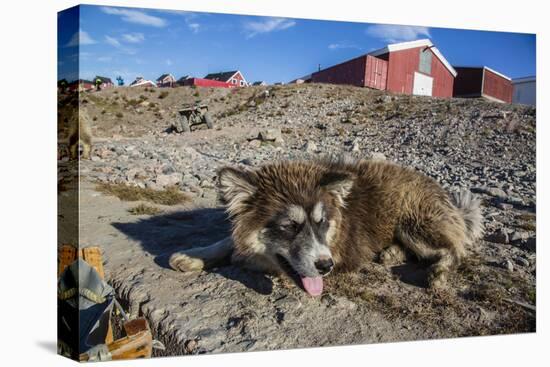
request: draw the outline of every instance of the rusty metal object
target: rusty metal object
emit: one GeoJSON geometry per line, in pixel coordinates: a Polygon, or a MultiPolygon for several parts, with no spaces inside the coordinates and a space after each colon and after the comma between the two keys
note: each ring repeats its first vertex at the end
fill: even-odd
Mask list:
{"type": "Polygon", "coordinates": [[[202,105],[188,106],[178,110],[178,120],[173,124],[173,128],[177,133],[187,132],[191,132],[191,127],[197,125],[206,124],[208,129],[213,129],[213,121],[211,116],[208,110],[208,106],[204,104],[200,104],[202,105]]]}

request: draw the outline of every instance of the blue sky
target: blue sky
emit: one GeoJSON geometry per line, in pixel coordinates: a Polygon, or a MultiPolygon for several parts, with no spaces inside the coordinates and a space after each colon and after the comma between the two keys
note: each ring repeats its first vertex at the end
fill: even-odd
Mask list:
{"type": "Polygon", "coordinates": [[[407,26],[250,16],[146,9],[92,6],[80,6],[80,25],[75,25],[76,11],[58,15],[60,23],[72,23],[67,32],[59,33],[59,76],[74,80],[75,61],[80,54],[80,78],[92,79],[96,74],[114,78],[120,74],[128,85],[138,75],[153,80],[163,73],[171,73],[177,78],[186,75],[202,77],[208,73],[240,69],[248,81],[264,80],[270,83],[281,81],[286,82],[317,70],[318,64],[325,67],[388,45],[386,44],[425,38],[430,38],[451,64],[458,66],[474,66],[485,65],[513,78],[536,74],[535,35],[528,34],[407,26]]]}

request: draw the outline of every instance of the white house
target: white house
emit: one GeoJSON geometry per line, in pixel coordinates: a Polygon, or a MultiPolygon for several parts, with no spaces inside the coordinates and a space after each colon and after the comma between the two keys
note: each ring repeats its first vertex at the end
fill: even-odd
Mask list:
{"type": "Polygon", "coordinates": [[[133,87],[155,87],[157,86],[156,83],[150,80],[147,80],[140,76],[139,76],[128,86],[133,87]]]}
{"type": "Polygon", "coordinates": [[[513,95],[512,102],[516,103],[529,105],[536,106],[536,76],[528,77],[512,79],[513,89],[513,95]]]}

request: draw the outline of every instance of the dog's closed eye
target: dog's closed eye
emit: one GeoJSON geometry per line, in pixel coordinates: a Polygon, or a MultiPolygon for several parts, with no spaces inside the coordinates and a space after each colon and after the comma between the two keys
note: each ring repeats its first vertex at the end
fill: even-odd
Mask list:
{"type": "Polygon", "coordinates": [[[279,229],[286,231],[295,230],[298,226],[299,224],[289,219],[285,219],[280,222],[279,223],[279,229]]]}

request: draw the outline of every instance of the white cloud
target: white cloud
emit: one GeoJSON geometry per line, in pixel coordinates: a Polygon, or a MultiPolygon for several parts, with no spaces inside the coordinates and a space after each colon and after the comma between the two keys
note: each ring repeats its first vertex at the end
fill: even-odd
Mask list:
{"type": "Polygon", "coordinates": [[[100,62],[109,62],[113,59],[112,58],[111,56],[101,56],[100,58],[99,56],[97,60],[100,62]]]}
{"type": "Polygon", "coordinates": [[[244,24],[244,29],[247,34],[247,38],[251,38],[259,34],[270,33],[270,32],[284,30],[292,27],[297,23],[293,20],[287,19],[285,18],[271,17],[261,21],[251,21],[244,24]]]}
{"type": "Polygon", "coordinates": [[[200,29],[200,24],[198,23],[188,23],[188,26],[193,33],[198,33],[200,29]]]}
{"type": "Polygon", "coordinates": [[[105,42],[110,45],[116,48],[120,51],[126,54],[130,55],[134,55],[137,51],[134,49],[125,46],[121,44],[121,43],[117,38],[106,35],[105,36],[105,42]]]}
{"type": "Polygon", "coordinates": [[[166,61],[166,65],[170,66],[174,64],[173,63],[171,59],[167,59],[166,61]]]}
{"type": "Polygon", "coordinates": [[[134,23],[156,27],[164,27],[168,24],[166,20],[162,18],[148,14],[146,12],[139,10],[122,8],[102,7],[101,9],[104,13],[112,15],[119,15],[123,21],[127,22],[134,23]]]}
{"type": "Polygon", "coordinates": [[[347,49],[356,49],[360,50],[362,48],[361,47],[355,44],[344,41],[345,42],[333,43],[329,44],[328,47],[330,50],[347,49]]]}
{"type": "Polygon", "coordinates": [[[145,39],[143,33],[130,33],[128,34],[123,34],[122,37],[123,40],[129,43],[139,43],[144,41],[145,39]]]}
{"type": "Polygon", "coordinates": [[[121,45],[119,41],[116,38],[112,37],[106,35],[105,38],[106,43],[114,47],[118,47],[117,48],[121,47],[121,45]]]}
{"type": "Polygon", "coordinates": [[[378,38],[390,43],[409,41],[415,40],[421,37],[431,37],[429,27],[415,26],[387,25],[374,25],[367,28],[366,34],[373,37],[378,38]]]}
{"type": "Polygon", "coordinates": [[[66,47],[72,47],[82,45],[89,45],[97,43],[88,33],[82,30],[79,30],[79,32],[77,32],[72,36],[70,40],[66,45],[66,47]]]}

